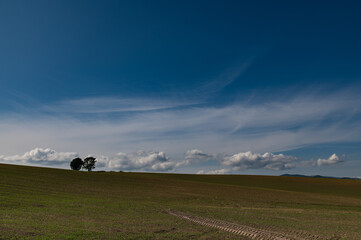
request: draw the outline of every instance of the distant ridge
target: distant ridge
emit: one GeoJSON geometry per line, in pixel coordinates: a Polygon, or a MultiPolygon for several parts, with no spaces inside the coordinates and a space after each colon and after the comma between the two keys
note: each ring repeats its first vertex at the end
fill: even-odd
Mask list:
{"type": "Polygon", "coordinates": [[[353,177],[355,178],[349,177],[336,177],[326,176],[316,175],[310,176],[298,174],[284,174],[279,176],[297,177],[301,177],[316,178],[325,178],[340,179],[344,179],[357,180],[361,180],[361,178],[353,177]]]}

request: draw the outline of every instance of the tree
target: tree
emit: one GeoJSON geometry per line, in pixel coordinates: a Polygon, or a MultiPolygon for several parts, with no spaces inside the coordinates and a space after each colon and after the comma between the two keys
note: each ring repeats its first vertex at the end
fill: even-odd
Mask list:
{"type": "Polygon", "coordinates": [[[78,158],[73,159],[70,164],[71,169],[74,170],[78,170],[76,171],[80,170],[83,165],[83,163],[82,159],[78,157],[78,158]]]}
{"type": "Polygon", "coordinates": [[[92,157],[88,157],[84,159],[83,166],[82,166],[83,168],[88,170],[89,171],[90,171],[95,168],[96,158],[92,157]]]}

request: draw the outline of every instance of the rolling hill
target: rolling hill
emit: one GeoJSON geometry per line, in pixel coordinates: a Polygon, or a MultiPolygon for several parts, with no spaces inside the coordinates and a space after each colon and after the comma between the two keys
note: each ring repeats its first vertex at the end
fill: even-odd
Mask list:
{"type": "Polygon", "coordinates": [[[284,234],[292,233],[295,238],[309,234],[320,239],[361,239],[361,181],[345,179],[308,178],[282,176],[213,175],[169,174],[113,172],[80,172],[67,170],[0,164],[0,239],[253,239],[204,224],[183,220],[182,216],[193,216],[211,222],[229,223],[237,226],[284,234]],[[172,213],[181,213],[181,218],[172,213]]]}

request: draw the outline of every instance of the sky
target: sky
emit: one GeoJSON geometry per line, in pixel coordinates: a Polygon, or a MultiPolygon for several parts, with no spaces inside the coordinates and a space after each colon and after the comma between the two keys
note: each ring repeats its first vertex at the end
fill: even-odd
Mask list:
{"type": "Polygon", "coordinates": [[[216,174],[260,174],[267,175],[294,174],[361,177],[361,60],[360,1],[100,1],[40,1],[0,0],[0,162],[4,163],[52,167],[69,169],[70,161],[76,157],[94,156],[98,159],[96,170],[216,174]]]}

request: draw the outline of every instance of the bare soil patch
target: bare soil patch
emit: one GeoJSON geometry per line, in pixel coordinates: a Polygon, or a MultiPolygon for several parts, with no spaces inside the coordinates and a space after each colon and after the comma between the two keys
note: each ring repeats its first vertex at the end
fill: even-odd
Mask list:
{"type": "Polygon", "coordinates": [[[260,229],[248,226],[243,225],[239,225],[232,223],[227,222],[213,219],[203,218],[172,210],[168,209],[163,212],[191,222],[199,224],[204,226],[216,228],[225,231],[229,232],[246,237],[250,239],[261,240],[304,240],[323,239],[319,236],[313,235],[305,232],[301,232],[295,231],[285,233],[285,232],[270,230],[272,229],[260,229]]]}

